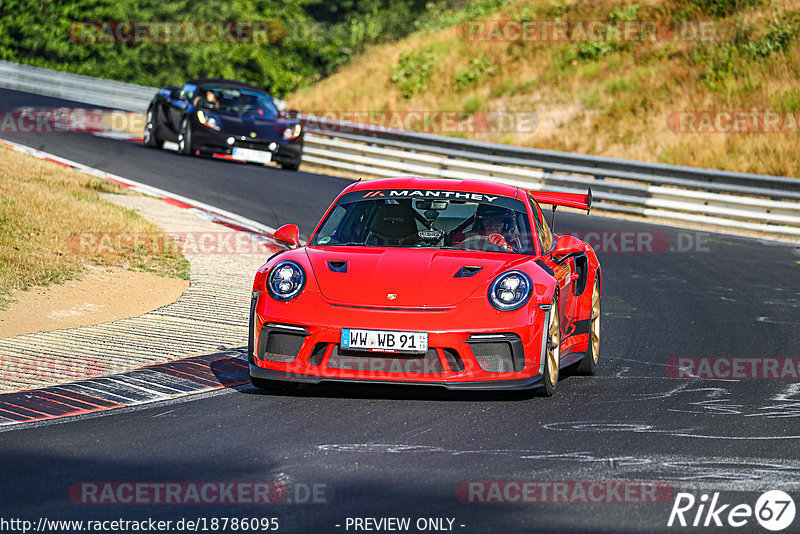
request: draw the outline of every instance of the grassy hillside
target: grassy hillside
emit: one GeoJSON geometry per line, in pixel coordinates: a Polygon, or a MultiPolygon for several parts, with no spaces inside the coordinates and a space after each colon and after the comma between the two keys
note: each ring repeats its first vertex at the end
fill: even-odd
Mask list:
{"type": "Polygon", "coordinates": [[[713,28],[714,40],[658,37],[641,41],[582,41],[573,35],[565,42],[522,40],[485,42],[469,38],[469,27],[459,23],[443,29],[420,31],[398,42],[372,46],[336,74],[288,96],[292,108],[320,112],[375,112],[384,119],[395,111],[457,111],[474,118],[495,120],[499,115],[535,111],[536,128],[512,127],[506,131],[480,132],[450,128],[443,133],[493,142],[677,164],[800,177],[797,152],[800,147],[800,43],[800,8],[792,0],[641,0],[637,2],[601,0],[519,0],[508,3],[479,20],[530,21],[565,21],[573,25],[581,21],[658,21],[659,28],[688,21],[696,27],[713,28]],[[735,125],[747,132],[731,133],[735,118],[750,122],[735,125]],[[680,112],[710,111],[689,119],[680,112]]]}

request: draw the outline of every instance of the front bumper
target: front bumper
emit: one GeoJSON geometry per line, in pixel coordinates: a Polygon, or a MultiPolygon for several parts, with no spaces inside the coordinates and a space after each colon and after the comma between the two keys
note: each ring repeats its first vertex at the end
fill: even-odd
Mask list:
{"type": "Polygon", "coordinates": [[[472,298],[454,308],[433,310],[412,310],[368,309],[334,305],[319,299],[315,304],[313,313],[307,313],[302,305],[294,307],[289,303],[278,303],[263,293],[254,295],[249,356],[251,376],[264,379],[312,383],[327,381],[443,386],[452,389],[530,389],[540,385],[544,374],[545,329],[551,309],[531,304],[513,312],[496,312],[484,299],[472,298]],[[344,350],[340,346],[342,328],[362,328],[380,330],[423,331],[428,333],[428,353],[412,354],[344,350]]]}
{"type": "Polygon", "coordinates": [[[198,124],[193,131],[194,148],[202,152],[231,155],[234,147],[244,148],[272,153],[272,160],[283,165],[290,165],[297,164],[301,161],[303,149],[303,135],[289,141],[281,140],[271,140],[243,138],[223,131],[218,132],[198,124]],[[234,138],[234,144],[227,143],[230,137],[234,138]]]}

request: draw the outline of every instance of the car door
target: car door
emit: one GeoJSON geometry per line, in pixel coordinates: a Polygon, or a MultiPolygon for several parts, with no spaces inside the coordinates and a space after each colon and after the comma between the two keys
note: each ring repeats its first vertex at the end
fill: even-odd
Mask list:
{"type": "Polygon", "coordinates": [[[181,124],[190,106],[190,102],[197,88],[195,84],[187,83],[177,92],[173,92],[168,100],[167,107],[167,126],[176,141],[180,130],[181,124]]]}

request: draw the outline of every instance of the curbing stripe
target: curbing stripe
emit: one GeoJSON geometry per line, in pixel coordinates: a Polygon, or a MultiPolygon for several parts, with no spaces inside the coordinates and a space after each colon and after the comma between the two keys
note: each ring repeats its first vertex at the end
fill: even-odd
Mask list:
{"type": "Polygon", "coordinates": [[[141,401],[147,400],[151,397],[146,396],[142,396],[136,392],[131,391],[126,395],[122,388],[116,388],[115,394],[113,384],[111,387],[99,379],[93,379],[90,381],[84,381],[77,383],[63,384],[62,388],[89,396],[93,396],[99,399],[121,405],[128,405],[137,404],[141,401]]]}
{"type": "Polygon", "coordinates": [[[113,375],[34,390],[0,395],[0,429],[23,423],[37,423],[163,401],[223,388],[237,386],[249,382],[249,369],[246,359],[246,348],[187,358],[173,362],[154,365],[113,375]]]}
{"type": "Polygon", "coordinates": [[[177,378],[161,373],[143,369],[132,371],[127,375],[119,377],[123,382],[127,382],[134,386],[145,387],[153,391],[166,395],[178,396],[187,392],[193,391],[196,385],[187,380],[177,378]]]}
{"type": "MultiPolygon", "coordinates": [[[[79,380],[61,391],[65,395],[85,394],[84,400],[92,399],[89,404],[78,406],[76,410],[96,411],[100,399],[127,406],[130,402],[147,403],[153,398],[169,398],[189,393],[241,382],[241,367],[214,363],[219,378],[212,372],[199,373],[184,366],[148,373],[139,369],[136,375],[121,379],[125,388],[113,381],[79,382],[84,378],[185,357],[192,353],[217,351],[243,343],[239,328],[246,328],[247,306],[240,309],[227,300],[219,301],[209,287],[219,285],[219,291],[242,289],[225,269],[227,264],[210,262],[200,274],[191,278],[196,291],[189,291],[176,303],[149,313],[141,318],[121,319],[112,325],[104,324],[4,340],[5,349],[27,365],[35,365],[39,359],[36,352],[49,347],[48,340],[58,339],[60,343],[73,346],[72,353],[89,361],[77,370],[63,359],[53,359],[50,368],[68,380],[79,380]],[[189,352],[183,344],[176,350],[174,334],[193,330],[204,341],[189,352]],[[149,357],[134,343],[119,343],[120,339],[132,341],[146,335],[148,339],[148,350],[159,350],[160,358],[149,357]],[[93,348],[99,344],[105,353],[103,358],[93,348]],[[161,329],[147,330],[148,325],[158,325],[161,329]],[[156,380],[149,386],[147,380],[156,380]],[[193,310],[191,315],[183,312],[193,310]]],[[[0,140],[0,144],[35,157],[48,160],[162,199],[166,202],[228,229],[244,233],[271,252],[279,250],[271,234],[272,228],[199,202],[113,175],[22,145],[0,140]]],[[[9,405],[11,419],[39,419],[34,413],[19,413],[15,410],[27,407],[32,401],[23,397],[13,398],[0,395],[0,399],[20,401],[9,405]]],[[[16,388],[38,387],[36,383],[8,379],[7,383],[16,388]]],[[[73,408],[68,399],[61,399],[68,404],[61,411],[69,411],[73,408]]],[[[210,360],[198,360],[208,369],[210,360]]],[[[10,419],[1,415],[0,423],[10,419]]],[[[108,408],[101,401],[100,408],[108,408]]]]}
{"type": "MultiPolygon", "coordinates": [[[[187,358],[181,360],[148,366],[114,375],[82,380],[43,388],[0,395],[0,429],[23,423],[36,423],[108,411],[129,406],[147,404],[238,385],[249,382],[249,367],[246,360],[246,348],[187,358]]],[[[216,207],[90,167],[34,148],[0,139],[0,144],[17,151],[95,176],[148,195],[157,197],[172,205],[198,213],[208,220],[236,231],[249,233],[266,247],[276,247],[273,228],[216,207]]]]}
{"type": "MultiPolygon", "coordinates": [[[[77,402],[70,404],[62,397],[52,392],[44,391],[34,391],[32,392],[26,392],[26,406],[42,414],[48,415],[53,417],[71,415],[75,412],[77,406],[84,405],[84,409],[92,406],[85,403],[77,402]]],[[[10,409],[12,407],[7,405],[10,409]]]]}

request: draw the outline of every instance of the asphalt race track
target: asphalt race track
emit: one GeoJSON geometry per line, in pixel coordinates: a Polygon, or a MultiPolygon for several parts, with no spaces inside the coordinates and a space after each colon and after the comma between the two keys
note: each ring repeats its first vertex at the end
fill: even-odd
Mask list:
{"type": "MultiPolygon", "coordinates": [[[[595,241],[603,271],[603,316],[600,370],[595,377],[563,376],[555,396],[549,399],[519,394],[455,393],[437,389],[334,385],[307,387],[292,395],[261,392],[247,385],[164,403],[61,422],[0,432],[0,483],[3,487],[2,516],[25,519],[162,520],[229,518],[279,518],[279,532],[364,532],[369,523],[356,530],[354,518],[410,518],[412,531],[490,532],[577,531],[595,532],[708,530],[666,526],[678,492],[714,497],[730,507],[719,516],[723,523],[734,504],[754,505],[764,491],[782,489],[800,506],[800,382],[795,374],[776,379],[676,379],[676,358],[745,358],[747,370],[769,359],[796,358],[800,340],[800,249],[792,245],[563,212],[556,220],[557,233],[599,232],[595,241]],[[199,482],[280,483],[287,490],[280,504],[84,504],[75,494],[75,484],[106,482],[199,482]],[[551,502],[476,502],[501,485],[464,485],[472,481],[570,482],[568,498],[551,502]],[[654,501],[629,497],[630,502],[582,502],[573,489],[592,482],[653,481],[668,492],[654,501]],[[445,518],[441,525],[435,522],[417,523],[420,518],[445,518]],[[629,253],[614,250],[638,242],[629,253]]],[[[1,137],[229,210],[273,227],[296,221],[306,236],[332,199],[349,182],[338,178],[148,150],[137,144],[81,134],[1,134],[1,137]]],[[[0,112],[23,106],[61,105],[63,101],[2,89],[0,112]]],[[[765,532],[753,516],[736,532],[765,532]]],[[[698,505],[685,513],[688,522],[694,521],[698,505]]],[[[511,501],[520,492],[506,492],[511,501]]]]}

